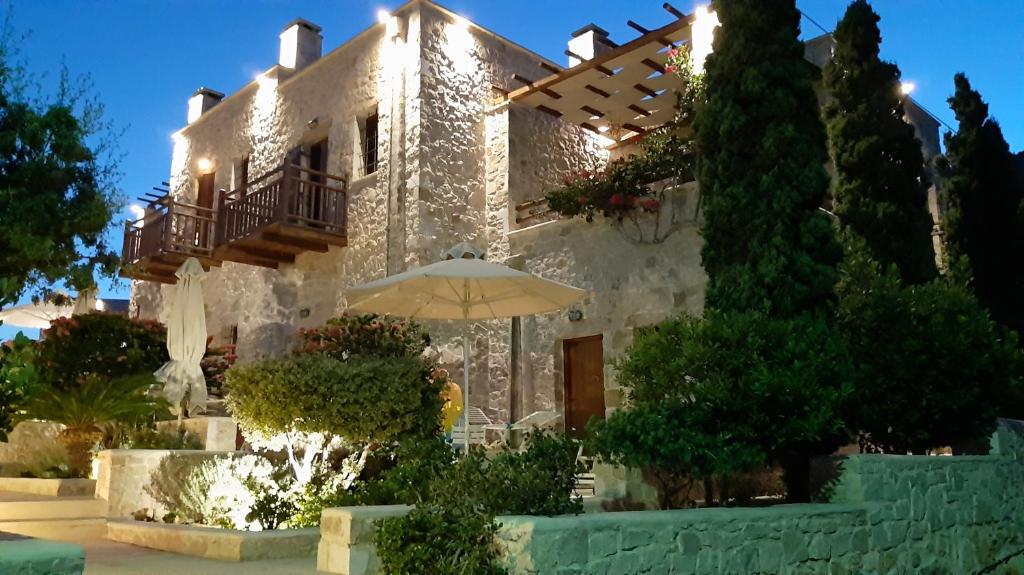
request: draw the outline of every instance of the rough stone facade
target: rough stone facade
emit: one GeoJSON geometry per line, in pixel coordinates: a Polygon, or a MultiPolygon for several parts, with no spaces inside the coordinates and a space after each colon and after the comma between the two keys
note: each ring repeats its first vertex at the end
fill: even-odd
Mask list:
{"type": "MultiPolygon", "coordinates": [[[[602,168],[609,160],[635,151],[635,146],[608,151],[601,137],[527,106],[505,102],[499,96],[518,86],[512,75],[538,78],[540,57],[425,0],[413,0],[394,13],[391,22],[374,26],[298,71],[277,66],[204,113],[176,134],[170,181],[174,196],[195,199],[200,158],[212,162],[217,189],[235,189],[239,162],[248,157],[250,180],[281,164],[290,149],[328,137],[327,171],[348,179],[348,246],[323,253],[305,253],[276,270],[228,262],[211,270],[204,285],[208,330],[220,343],[236,334],[240,361],[286,352],[298,327],[313,327],[346,310],[345,288],[433,262],[448,248],[465,240],[486,251],[488,259],[589,290],[589,297],[569,318],[568,311],[527,318],[476,323],[471,329],[472,402],[499,423],[540,410],[564,410],[563,340],[601,334],[604,362],[622,353],[631,341],[633,329],[681,313],[701,314],[706,277],[701,267],[695,187],[672,192],[672,232],[659,243],[637,240],[636,231],[601,221],[519,220],[516,206],[542,197],[568,173],[602,168]],[[378,171],[360,177],[359,121],[375,110],[379,114],[378,171]]],[[[462,325],[449,322],[427,322],[438,359],[457,380],[462,378],[462,325]]],[[[132,292],[135,307],[142,316],[163,318],[170,287],[136,281],[132,292]]],[[[605,368],[605,411],[617,408],[622,400],[611,369],[605,368]]]]}
{"type": "Polygon", "coordinates": [[[210,451],[164,450],[104,450],[95,455],[97,471],[95,496],[105,501],[107,507],[106,516],[110,518],[127,518],[137,511],[148,510],[151,517],[159,518],[169,512],[144,490],[150,483],[152,473],[164,458],[172,454],[188,457],[193,457],[199,460],[212,458],[223,453],[210,451]]]}

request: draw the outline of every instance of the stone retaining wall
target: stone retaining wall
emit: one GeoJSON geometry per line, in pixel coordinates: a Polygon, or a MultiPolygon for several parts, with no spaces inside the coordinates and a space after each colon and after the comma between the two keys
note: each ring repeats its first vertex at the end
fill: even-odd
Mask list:
{"type": "Polygon", "coordinates": [[[930,457],[918,456],[854,455],[845,459],[843,471],[831,504],[787,505],[756,509],[748,508],[631,512],[559,517],[503,517],[499,538],[513,573],[597,574],[602,573],[974,573],[1006,560],[997,572],[1018,573],[1024,566],[1024,497],[1018,487],[1024,475],[1024,460],[1005,452],[987,456],[930,457]]]}
{"type": "Polygon", "coordinates": [[[162,459],[172,453],[201,459],[215,457],[229,452],[179,450],[106,450],[97,454],[95,464],[98,469],[95,495],[108,503],[107,516],[113,518],[129,517],[137,510],[148,509],[152,511],[151,515],[158,518],[168,512],[145,491],[145,487],[149,484],[151,472],[158,467],[162,459]]]}
{"type": "Polygon", "coordinates": [[[109,520],[107,526],[107,538],[119,542],[185,555],[231,561],[242,561],[311,556],[315,554],[320,535],[318,528],[273,530],[255,532],[197,526],[175,525],[141,522],[130,520],[109,520]]]}

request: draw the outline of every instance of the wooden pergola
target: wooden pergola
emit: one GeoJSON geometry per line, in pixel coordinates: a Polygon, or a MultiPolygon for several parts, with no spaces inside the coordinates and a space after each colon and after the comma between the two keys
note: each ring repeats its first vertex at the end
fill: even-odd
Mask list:
{"type": "Polygon", "coordinates": [[[618,45],[603,39],[610,49],[588,60],[570,52],[565,53],[581,62],[567,69],[558,69],[544,62],[540,65],[552,75],[535,81],[515,75],[524,86],[509,93],[506,100],[528,105],[570,123],[601,134],[614,141],[612,146],[634,140],[672,120],[675,116],[676,92],[684,87],[685,82],[678,74],[664,71],[670,48],[688,49],[694,16],[684,14],[665,2],[664,8],[676,18],[673,22],[652,31],[629,20],[628,25],[642,34],[628,43],[618,45]]]}

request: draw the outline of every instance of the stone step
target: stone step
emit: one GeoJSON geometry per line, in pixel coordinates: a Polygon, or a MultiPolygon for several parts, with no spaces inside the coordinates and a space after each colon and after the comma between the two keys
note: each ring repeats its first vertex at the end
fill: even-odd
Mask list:
{"type": "Polygon", "coordinates": [[[87,518],[70,518],[39,520],[0,521],[0,531],[46,540],[76,542],[103,538],[106,534],[106,518],[89,517],[87,518]]]}
{"type": "Polygon", "coordinates": [[[74,497],[44,498],[41,497],[14,501],[9,498],[0,499],[0,522],[30,520],[75,519],[92,518],[104,518],[106,514],[106,504],[104,500],[91,497],[74,497]]]}

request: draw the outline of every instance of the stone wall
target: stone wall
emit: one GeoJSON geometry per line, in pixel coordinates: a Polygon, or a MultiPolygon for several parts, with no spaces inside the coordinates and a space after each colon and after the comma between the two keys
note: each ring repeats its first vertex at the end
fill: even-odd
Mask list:
{"type": "Polygon", "coordinates": [[[56,423],[41,421],[22,421],[17,424],[9,434],[6,442],[0,442],[0,475],[17,475],[24,471],[30,466],[45,466],[45,461],[66,462],[66,451],[56,438],[64,426],[56,423]]]}
{"type": "Polygon", "coordinates": [[[503,517],[499,537],[513,573],[881,573],[974,573],[1006,560],[994,573],[1019,573],[1024,567],[1024,497],[1018,487],[1024,472],[1024,461],[1004,451],[993,455],[944,457],[856,455],[847,458],[831,504],[785,505],[763,508],[627,512],[549,518],[503,517]]]}
{"type": "MultiPolygon", "coordinates": [[[[538,410],[561,409],[563,400],[562,340],[602,333],[604,360],[609,360],[623,353],[632,340],[633,330],[682,313],[699,315],[703,310],[706,275],[701,266],[699,224],[696,208],[698,194],[693,184],[673,192],[663,211],[675,219],[675,231],[661,243],[635,242],[632,229],[618,227],[604,218],[589,223],[579,219],[552,221],[512,232],[510,238],[513,266],[551,279],[586,289],[589,295],[578,308],[583,318],[570,322],[566,311],[522,318],[523,414],[538,410]]],[[[616,382],[612,368],[605,365],[605,406],[608,412],[622,405],[622,393],[616,382]]]]}
{"type": "Polygon", "coordinates": [[[97,454],[95,464],[98,470],[96,477],[96,496],[107,502],[107,518],[129,518],[135,512],[141,510],[149,510],[149,516],[160,518],[168,511],[147,493],[145,488],[150,482],[150,475],[167,455],[173,454],[204,459],[222,455],[226,452],[176,450],[105,450],[97,454]]]}

